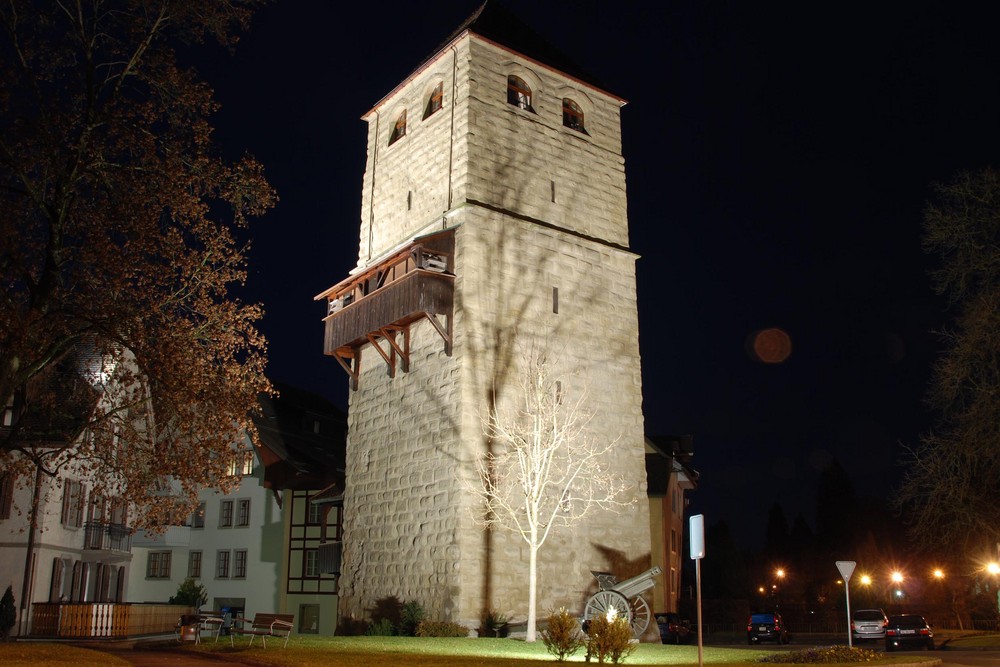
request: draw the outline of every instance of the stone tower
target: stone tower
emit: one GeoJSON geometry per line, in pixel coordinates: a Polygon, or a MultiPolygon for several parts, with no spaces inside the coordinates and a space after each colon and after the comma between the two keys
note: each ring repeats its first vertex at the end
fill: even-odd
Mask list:
{"type": "Polygon", "coordinates": [[[383,597],[421,601],[431,618],[478,626],[484,610],[496,609],[519,621],[527,616],[527,546],[515,533],[483,530],[477,523],[477,505],[468,485],[477,483],[474,461],[488,447],[482,423],[488,400],[511,401],[527,349],[542,349],[573,379],[565,392],[588,392],[592,438],[617,444],[605,464],[628,479],[635,504],[623,514],[600,513],[550,537],[539,553],[539,615],[561,606],[580,611],[596,586],[590,570],[609,570],[628,577],[649,567],[650,533],[646,491],[634,255],[629,249],[624,164],[621,148],[620,110],[624,102],[553,51],[500,6],[485,3],[446,43],[367,113],[368,155],[363,184],[359,261],[349,277],[316,297],[329,303],[324,346],[350,376],[343,560],[340,583],[340,616],[364,619],[383,597]]]}

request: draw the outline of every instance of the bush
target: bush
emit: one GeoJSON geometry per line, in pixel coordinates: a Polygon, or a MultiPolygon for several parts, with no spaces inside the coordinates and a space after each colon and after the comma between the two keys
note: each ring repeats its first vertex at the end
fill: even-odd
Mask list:
{"type": "Polygon", "coordinates": [[[599,615],[588,620],[586,648],[588,661],[593,657],[597,658],[599,663],[603,664],[606,660],[614,664],[621,664],[635,650],[634,638],[631,626],[627,617],[623,616],[613,616],[609,619],[606,615],[599,615]]]}
{"type": "Polygon", "coordinates": [[[400,636],[416,636],[417,628],[426,615],[424,607],[418,601],[412,600],[405,603],[402,607],[400,613],[400,622],[398,626],[398,632],[400,636]]]}
{"type": "Polygon", "coordinates": [[[186,578],[180,585],[175,596],[172,596],[169,600],[169,604],[175,604],[186,605],[199,608],[207,602],[207,593],[202,585],[196,583],[193,578],[186,578]]]}
{"type": "Polygon", "coordinates": [[[480,634],[487,637],[500,636],[505,636],[508,621],[505,615],[493,609],[491,609],[486,612],[481,620],[481,625],[480,634]]]}
{"type": "Polygon", "coordinates": [[[14,602],[14,598],[11,586],[8,586],[0,601],[0,640],[4,641],[8,641],[10,631],[14,626],[16,622],[16,610],[14,602]]]}
{"type": "Polygon", "coordinates": [[[883,654],[872,650],[845,646],[831,646],[827,647],[818,647],[797,651],[766,656],[756,661],[761,663],[810,664],[837,663],[858,663],[878,661],[884,658],[883,654]]]}
{"type": "Polygon", "coordinates": [[[572,655],[587,643],[580,630],[579,621],[564,608],[560,608],[558,612],[554,612],[547,618],[547,626],[540,634],[548,652],[556,657],[558,661],[565,661],[568,656],[572,655]]]}
{"type": "Polygon", "coordinates": [[[392,636],[396,635],[396,629],[393,623],[388,618],[382,618],[373,622],[365,629],[364,634],[366,636],[392,636]]]}
{"type": "Polygon", "coordinates": [[[469,633],[468,628],[457,623],[446,621],[435,621],[423,620],[418,624],[415,634],[418,637],[467,637],[469,633]]]}

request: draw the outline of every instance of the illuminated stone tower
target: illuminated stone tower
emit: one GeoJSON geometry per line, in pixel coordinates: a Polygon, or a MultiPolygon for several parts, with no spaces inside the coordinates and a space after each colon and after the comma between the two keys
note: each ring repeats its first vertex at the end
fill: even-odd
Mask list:
{"type": "Polygon", "coordinates": [[[612,570],[629,576],[648,567],[650,544],[646,489],[634,255],[629,249],[624,163],[621,151],[620,108],[625,103],[561,58],[499,6],[485,4],[444,45],[368,112],[368,154],[363,186],[359,260],[351,275],[316,298],[329,301],[324,350],[340,362],[351,382],[339,615],[363,619],[382,597],[419,600],[433,617],[478,626],[483,611],[492,607],[517,620],[527,616],[527,547],[518,536],[501,531],[487,535],[477,524],[469,484],[476,483],[474,460],[487,446],[481,421],[490,397],[510,401],[527,349],[543,350],[573,377],[567,392],[588,391],[594,438],[618,442],[606,465],[628,478],[636,504],[623,514],[599,514],[549,538],[539,554],[539,613],[561,606],[581,611],[595,584],[590,570],[612,570]]]}

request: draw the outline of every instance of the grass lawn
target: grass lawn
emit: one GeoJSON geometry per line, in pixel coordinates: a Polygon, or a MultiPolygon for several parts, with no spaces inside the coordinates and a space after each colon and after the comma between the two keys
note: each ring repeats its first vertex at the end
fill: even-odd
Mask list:
{"type": "MultiPolygon", "coordinates": [[[[219,642],[187,646],[186,650],[215,653],[256,664],[284,667],[355,667],[378,664],[421,667],[489,666],[494,667],[538,666],[539,662],[555,662],[541,641],[532,644],[510,639],[466,639],[383,637],[313,637],[293,636],[286,649],[273,640],[265,650],[255,641],[253,648],[247,648],[247,640],[238,638],[235,649],[223,637],[219,642]]],[[[672,646],[653,644],[640,644],[624,664],[654,666],[696,665],[698,661],[697,646],[672,646]]],[[[706,647],[702,650],[704,663],[716,666],[749,664],[773,651],[754,649],[706,647]]],[[[887,657],[881,664],[891,664],[895,662],[914,662],[914,658],[887,657]]],[[[580,651],[568,660],[574,663],[584,663],[584,652],[580,651]]]]}
{"type": "Polygon", "coordinates": [[[130,663],[117,657],[98,651],[68,645],[30,642],[0,642],[0,663],[6,667],[25,666],[42,667],[72,665],[76,667],[129,667],[130,663]]]}

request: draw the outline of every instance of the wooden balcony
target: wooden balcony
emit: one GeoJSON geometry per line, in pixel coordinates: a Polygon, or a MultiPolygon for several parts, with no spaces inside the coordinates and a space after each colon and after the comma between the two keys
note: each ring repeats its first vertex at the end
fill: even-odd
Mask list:
{"type": "Polygon", "coordinates": [[[417,239],[364,270],[318,295],[317,300],[325,299],[328,303],[328,314],[325,318],[324,353],[334,357],[352,378],[352,387],[357,390],[362,350],[367,345],[379,353],[388,366],[390,376],[394,377],[397,364],[406,373],[409,369],[409,332],[411,324],[422,319],[428,320],[443,339],[446,353],[451,355],[452,333],[452,317],[454,306],[454,230],[445,230],[417,239]]]}

